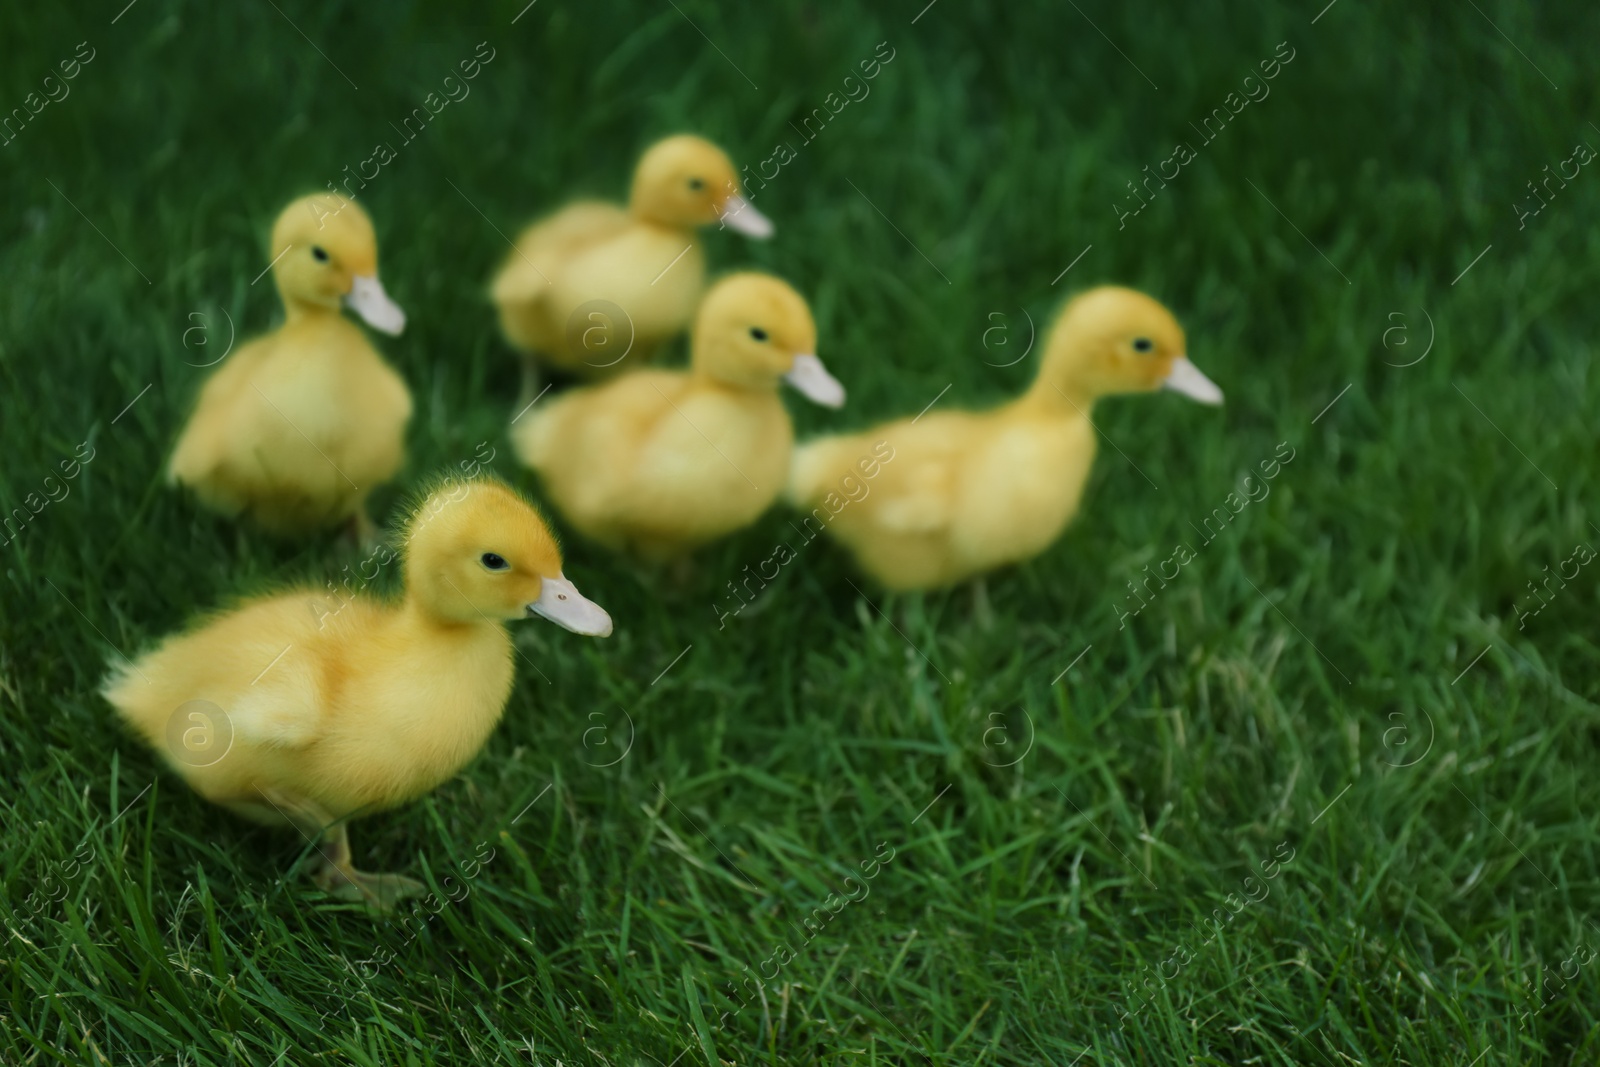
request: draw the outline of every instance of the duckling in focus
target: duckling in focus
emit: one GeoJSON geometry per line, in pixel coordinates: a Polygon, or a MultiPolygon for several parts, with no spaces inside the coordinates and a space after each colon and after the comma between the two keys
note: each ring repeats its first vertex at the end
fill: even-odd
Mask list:
{"type": "Polygon", "coordinates": [[[1038,555],[1054,542],[1077,511],[1096,449],[1096,431],[1089,417],[1096,400],[1109,395],[1170,389],[1206,404],[1222,404],[1223,392],[1186,357],[1185,334],[1170,312],[1154,299],[1131,289],[1108,286],[1086,291],[1065,305],[1052,327],[1035,383],[1022,397],[986,412],[945,411],[887,423],[863,432],[818,438],[796,449],[787,496],[851,551],[860,567],[891,590],[911,591],[947,586],[1038,555]],[[873,458],[877,473],[864,496],[842,503],[843,483],[859,488],[859,474],[873,458]]]}
{"type": "Polygon", "coordinates": [[[306,587],[250,601],[112,671],[101,693],[201,796],[254,821],[295,827],[318,846],[317,884],[342,900],[364,900],[384,910],[424,888],[401,875],[364,873],[353,866],[346,821],[419,798],[455,774],[477,754],[503,713],[513,684],[513,645],[503,623],[538,615],[579,634],[603,637],[612,632],[612,620],[564,577],[560,550],[539,514],[514,491],[490,479],[441,484],[413,513],[401,544],[406,591],[398,603],[357,596],[330,613],[319,589],[306,587]]]}
{"type": "Polygon", "coordinates": [[[670,559],[751,523],[771,505],[785,484],[793,442],[793,427],[776,388],[784,380],[810,399],[829,408],[842,405],[845,391],[815,356],[816,329],[805,300],[781,279],[759,273],[737,273],[718,282],[708,293],[694,321],[689,371],[639,370],[602,385],[569,391],[527,413],[511,432],[518,458],[541,474],[549,498],[572,525],[598,542],[654,559],[670,559]]]}
{"type": "Polygon", "coordinates": [[[364,538],[373,533],[364,502],[373,488],[389,480],[403,463],[403,434],[413,408],[407,384],[372,347],[360,329],[340,314],[343,303],[374,328],[394,336],[403,332],[405,316],[379,283],[373,225],[361,207],[351,201],[330,212],[315,195],[293,201],[279,216],[272,231],[273,273],[288,319],[279,329],[245,344],[209,377],[171,456],[167,481],[190,487],[203,504],[228,516],[247,515],[275,533],[289,534],[350,521],[364,538]]]}
{"type": "Polygon", "coordinates": [[[605,376],[647,362],[661,344],[688,326],[704,287],[705,259],[694,231],[715,221],[753,238],[770,238],[774,225],[741,195],[737,172],[723,150],[698,136],[677,135],[658,142],[645,153],[636,168],[628,207],[593,201],[575,203],[524,230],[490,289],[506,338],[525,355],[524,393],[531,397],[535,359],[569,373],[589,377],[605,376]]]}

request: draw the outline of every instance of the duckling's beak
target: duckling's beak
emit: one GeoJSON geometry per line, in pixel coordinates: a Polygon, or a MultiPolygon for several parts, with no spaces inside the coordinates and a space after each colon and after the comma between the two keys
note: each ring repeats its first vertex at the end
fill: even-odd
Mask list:
{"type": "Polygon", "coordinates": [[[402,334],[406,321],[406,316],[402,309],[387,295],[376,275],[354,277],[351,291],[345,297],[346,304],[374,329],[395,336],[402,334]]]}
{"type": "Polygon", "coordinates": [[[1169,375],[1162,381],[1161,386],[1189,397],[1201,403],[1211,405],[1222,405],[1224,397],[1222,390],[1185,356],[1181,355],[1174,359],[1169,375]]]}
{"type": "Polygon", "coordinates": [[[770,219],[750,204],[748,200],[737,194],[728,196],[718,214],[723,225],[752,238],[761,239],[770,238],[774,232],[774,226],[770,219]]]}
{"type": "Polygon", "coordinates": [[[813,354],[803,353],[795,356],[791,370],[783,376],[784,380],[813,402],[829,408],[840,408],[845,400],[845,390],[841,383],[828,372],[818,357],[813,354]]]}
{"type": "Polygon", "coordinates": [[[541,592],[538,601],[527,605],[526,610],[529,616],[541,616],[575,633],[588,636],[605,637],[612,633],[612,621],[607,612],[580,594],[572,583],[563,577],[541,577],[541,592]]]}

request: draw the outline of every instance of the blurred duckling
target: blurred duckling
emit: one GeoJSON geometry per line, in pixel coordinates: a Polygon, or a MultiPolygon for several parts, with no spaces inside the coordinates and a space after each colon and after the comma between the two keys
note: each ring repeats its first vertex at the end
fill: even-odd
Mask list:
{"type": "Polygon", "coordinates": [[[271,236],[272,271],[288,317],[281,327],[242,346],[208,378],[171,457],[167,480],[190,487],[203,504],[228,516],[247,515],[275,533],[289,534],[350,521],[364,538],[373,533],[365,504],[369,492],[395,475],[404,458],[403,435],[413,407],[407,384],[372,347],[361,330],[341,315],[341,305],[348,306],[372,327],[394,336],[403,332],[405,316],[379,283],[373,225],[361,207],[350,201],[330,212],[321,197],[309,196],[293,201],[278,217],[271,236]]]}
{"type": "Polygon", "coordinates": [[[737,172],[723,150],[698,136],[677,135],[654,144],[637,164],[628,208],[597,201],[576,202],[528,228],[521,235],[490,289],[506,338],[525,356],[524,394],[531,397],[534,360],[572,374],[595,378],[641,365],[663,343],[688,326],[704,288],[705,262],[695,229],[716,222],[753,238],[771,237],[773,224],[741,195],[737,172]]]}
{"type": "MultiPolygon", "coordinates": [[[[893,591],[941,588],[1039,554],[1054,542],[1077,511],[1096,450],[1096,431],[1089,417],[1096,400],[1109,395],[1170,389],[1206,404],[1222,404],[1223,392],[1187,358],[1183,331],[1170,312],[1154,299],[1131,289],[1107,286],[1085,292],[1065,305],[1052,327],[1034,385],[1020,398],[985,412],[945,411],[887,423],[862,432],[815,439],[796,448],[787,497],[849,549],[862,569],[893,591]],[[858,487],[866,459],[879,468],[865,495],[845,503],[841,483],[858,487]]],[[[979,621],[987,614],[981,585],[977,587],[979,621]]]]}
{"type": "Polygon", "coordinates": [[[513,644],[503,623],[538,615],[579,634],[603,637],[612,633],[611,618],[564,577],[560,549],[538,513],[511,489],[490,479],[441,484],[413,513],[401,547],[406,591],[397,603],[357,596],[330,613],[317,588],[302,588],[246,602],[113,671],[101,692],[117,711],[203,797],[261,824],[295,827],[319,848],[314,880],[334,896],[386,909],[424,887],[401,875],[365,873],[354,866],[346,832],[348,819],[411,802],[453,776],[476,755],[501,717],[513,685],[513,644]]]}
{"type": "Polygon", "coordinates": [[[782,380],[816,403],[835,408],[844,402],[844,389],[815,355],[816,331],[807,303],[793,288],[769,274],[739,273],[722,279],[708,292],[698,312],[691,337],[691,365],[688,371],[639,370],[602,385],[569,391],[519,417],[511,431],[518,458],[540,473],[548,496],[569,523],[599,543],[664,561],[750,524],[771,506],[786,482],[793,442],[793,426],[776,390],[782,380]]]}

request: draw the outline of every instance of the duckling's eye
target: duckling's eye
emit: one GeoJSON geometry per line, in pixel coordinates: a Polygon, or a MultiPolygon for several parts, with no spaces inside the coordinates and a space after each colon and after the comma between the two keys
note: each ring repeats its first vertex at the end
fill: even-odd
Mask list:
{"type": "Polygon", "coordinates": [[[1154,344],[1150,339],[1141,337],[1134,340],[1132,346],[1136,352],[1147,353],[1153,350],[1154,344]]]}
{"type": "Polygon", "coordinates": [[[510,566],[508,562],[501,556],[492,552],[486,552],[480,557],[480,561],[485,568],[491,571],[501,571],[508,570],[510,566]]]}
{"type": "Polygon", "coordinates": [[[758,342],[766,342],[769,336],[766,330],[759,327],[750,327],[749,334],[751,338],[758,342]]]}
{"type": "Polygon", "coordinates": [[[690,177],[687,182],[688,188],[692,191],[697,192],[701,191],[705,187],[705,183],[703,179],[696,177],[690,177]]]}
{"type": "Polygon", "coordinates": [[[330,258],[328,252],[318,245],[311,248],[311,253],[317,262],[328,262],[330,258]]]}

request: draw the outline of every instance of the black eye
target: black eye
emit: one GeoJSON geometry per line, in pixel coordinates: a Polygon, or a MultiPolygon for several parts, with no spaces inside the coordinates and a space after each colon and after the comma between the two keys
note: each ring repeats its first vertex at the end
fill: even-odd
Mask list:
{"type": "Polygon", "coordinates": [[[328,262],[330,258],[328,253],[321,246],[312,246],[311,253],[318,262],[328,262]]]}
{"type": "Polygon", "coordinates": [[[750,337],[759,342],[767,342],[769,334],[765,330],[759,327],[751,327],[749,330],[750,337]]]}
{"type": "Polygon", "coordinates": [[[703,179],[696,177],[692,177],[688,179],[687,184],[689,189],[696,192],[700,191],[705,187],[705,183],[703,179]]]}
{"type": "Polygon", "coordinates": [[[480,561],[488,570],[495,571],[503,571],[509,569],[510,565],[502,556],[492,552],[486,552],[480,557],[480,561]]]}
{"type": "Polygon", "coordinates": [[[1134,340],[1132,346],[1136,352],[1145,353],[1152,351],[1154,347],[1153,343],[1150,339],[1141,337],[1134,340]]]}

